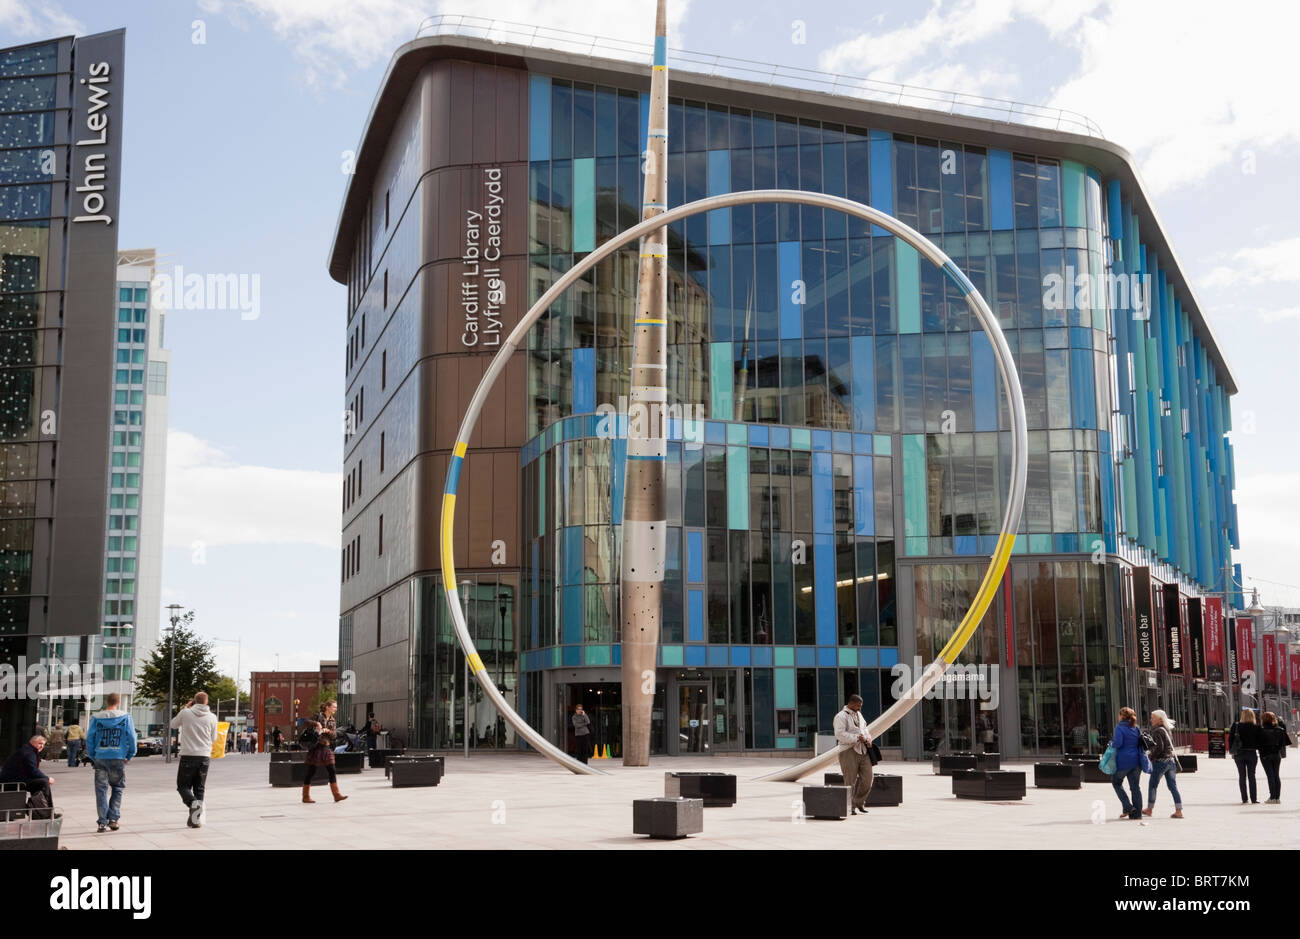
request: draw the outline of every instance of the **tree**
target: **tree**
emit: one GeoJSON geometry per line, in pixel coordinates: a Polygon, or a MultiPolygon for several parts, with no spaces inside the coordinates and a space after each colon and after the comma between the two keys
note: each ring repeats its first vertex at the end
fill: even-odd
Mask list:
{"type": "Polygon", "coordinates": [[[324,707],[324,703],[332,700],[337,702],[338,698],[337,683],[331,683],[321,688],[314,696],[311,701],[311,709],[313,714],[322,711],[324,707]]]}
{"type": "MultiPolygon", "coordinates": [[[[223,711],[233,711],[234,707],[235,691],[234,679],[226,675],[220,675],[205,688],[209,696],[209,705],[216,711],[219,701],[223,711]]],[[[249,693],[239,690],[239,706],[241,713],[247,713],[250,703],[249,693]]]]}
{"type": "Polygon", "coordinates": [[[152,702],[155,707],[164,708],[167,702],[171,661],[172,644],[175,643],[174,706],[183,704],[199,691],[206,691],[219,679],[210,643],[203,641],[192,628],[195,613],[191,611],[183,616],[175,629],[164,634],[155,647],[136,680],[135,687],[137,700],[152,702]]]}

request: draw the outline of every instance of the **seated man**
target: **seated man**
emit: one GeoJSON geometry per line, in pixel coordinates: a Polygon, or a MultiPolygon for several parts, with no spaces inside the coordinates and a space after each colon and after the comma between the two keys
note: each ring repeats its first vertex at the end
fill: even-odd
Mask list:
{"type": "Polygon", "coordinates": [[[23,782],[29,794],[44,793],[47,803],[52,806],[53,802],[50,786],[50,778],[39,769],[40,752],[44,749],[46,741],[44,736],[38,734],[33,737],[8,758],[0,770],[0,782],[23,782]]]}

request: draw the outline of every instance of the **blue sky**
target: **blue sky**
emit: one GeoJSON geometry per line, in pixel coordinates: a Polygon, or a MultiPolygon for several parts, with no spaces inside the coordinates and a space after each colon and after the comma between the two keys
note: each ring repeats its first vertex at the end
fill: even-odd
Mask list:
{"type": "MultiPolygon", "coordinates": [[[[343,169],[392,52],[428,14],[468,12],[472,5],[413,0],[235,0],[107,2],[0,0],[0,46],[125,26],[127,46],[121,248],[153,247],[187,272],[258,275],[261,315],[181,310],[168,315],[165,338],[173,359],[163,602],[194,607],[207,635],[244,638],[242,669],[308,667],[336,653],[345,291],[326,274],[325,262],[346,178],[343,169]]],[[[745,6],[697,2],[671,4],[672,47],[1065,107],[1085,113],[1133,156],[1242,389],[1234,402],[1242,560],[1266,604],[1299,605],[1300,544],[1300,445],[1297,441],[1295,345],[1300,336],[1300,186],[1300,120],[1291,89],[1295,6],[1265,3],[1235,22],[1213,3],[1108,3],[1087,0],[915,3],[756,2],[745,6]]],[[[644,42],[653,22],[653,0],[597,5],[569,0],[475,0],[473,13],[644,42]]],[[[233,672],[234,647],[218,646],[219,664],[233,672]]]]}

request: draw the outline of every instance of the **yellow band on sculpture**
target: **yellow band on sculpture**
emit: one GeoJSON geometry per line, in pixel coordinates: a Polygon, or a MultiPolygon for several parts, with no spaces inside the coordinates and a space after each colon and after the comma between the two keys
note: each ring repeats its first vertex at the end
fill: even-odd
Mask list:
{"type": "Polygon", "coordinates": [[[990,564],[975,599],[957,629],[937,657],[947,664],[952,664],[978,627],[994,597],[1010,558],[1016,535],[1004,532],[1000,536],[990,564]]]}

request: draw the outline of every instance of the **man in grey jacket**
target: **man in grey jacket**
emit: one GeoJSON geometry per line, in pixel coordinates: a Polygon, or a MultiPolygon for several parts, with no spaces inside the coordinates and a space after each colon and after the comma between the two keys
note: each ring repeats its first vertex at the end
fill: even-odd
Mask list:
{"type": "Polygon", "coordinates": [[[171,719],[170,726],[180,730],[180,757],[177,778],[177,789],[188,810],[187,827],[201,827],[204,819],[204,800],[206,779],[212,748],[219,735],[217,718],[208,708],[206,692],[199,692],[171,719]]]}
{"type": "Polygon", "coordinates": [[[866,800],[873,782],[873,770],[869,754],[872,740],[867,730],[867,721],[859,714],[864,700],[859,695],[852,694],[843,710],[835,716],[833,726],[837,742],[850,748],[839,752],[839,760],[845,783],[852,792],[852,814],[867,813],[866,800]]]}

